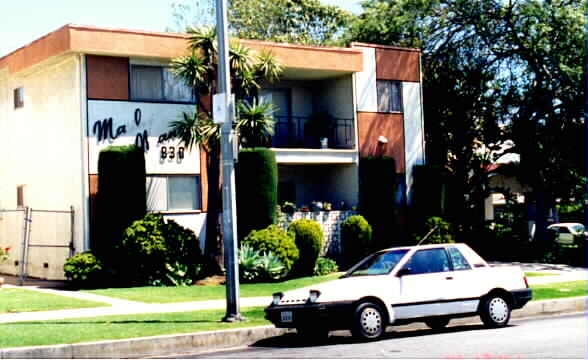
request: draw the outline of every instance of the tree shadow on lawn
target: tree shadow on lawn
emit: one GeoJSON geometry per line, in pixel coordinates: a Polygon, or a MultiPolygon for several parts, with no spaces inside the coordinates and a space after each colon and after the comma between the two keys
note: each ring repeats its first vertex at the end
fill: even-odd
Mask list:
{"type": "MultiPolygon", "coordinates": [[[[299,336],[294,332],[289,333],[282,335],[260,340],[251,345],[253,347],[281,348],[299,348],[319,346],[327,346],[349,344],[353,344],[370,343],[368,341],[352,337],[349,331],[341,330],[339,331],[332,331],[326,340],[306,339],[299,336]]],[[[429,329],[399,330],[389,330],[377,341],[382,341],[395,339],[410,338],[430,335],[455,333],[469,331],[492,330],[484,325],[475,325],[462,325],[450,326],[446,328],[437,330],[429,329]]],[[[511,327],[517,325],[509,325],[505,327],[511,327]]]]}

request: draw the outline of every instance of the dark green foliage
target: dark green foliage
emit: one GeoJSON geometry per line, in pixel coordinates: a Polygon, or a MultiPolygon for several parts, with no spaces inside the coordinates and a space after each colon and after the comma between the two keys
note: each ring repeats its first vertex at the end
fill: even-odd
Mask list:
{"type": "Polygon", "coordinates": [[[321,276],[330,274],[339,271],[338,265],[337,264],[334,260],[327,258],[323,257],[319,257],[317,260],[316,265],[314,271],[314,275],[317,276],[321,276]]]}
{"type": "Polygon", "coordinates": [[[350,266],[356,263],[374,250],[374,246],[372,234],[372,228],[362,215],[356,215],[347,218],[341,225],[341,239],[346,261],[346,265],[350,266]]]}
{"type": "Polygon", "coordinates": [[[319,224],[316,221],[304,219],[300,219],[292,222],[288,227],[288,232],[293,232],[296,246],[300,252],[300,256],[294,267],[295,274],[299,276],[309,276],[313,275],[314,269],[318,258],[322,249],[323,243],[323,234],[319,224]]]}
{"type": "Polygon", "coordinates": [[[125,229],[135,220],[141,219],[146,214],[145,160],[143,151],[135,145],[128,146],[109,146],[100,152],[98,163],[99,179],[98,183],[96,224],[97,230],[96,238],[92,239],[92,247],[96,254],[110,264],[112,250],[119,242],[125,229]]]}
{"type": "Polygon", "coordinates": [[[173,285],[189,283],[198,276],[202,259],[198,239],[192,231],[182,227],[172,220],[164,220],[163,215],[150,213],[140,220],[135,221],[130,227],[125,230],[121,244],[117,251],[124,255],[125,263],[120,263],[119,275],[121,280],[127,285],[173,285]]]}
{"type": "Polygon", "coordinates": [[[286,268],[279,258],[270,251],[266,252],[260,252],[247,244],[243,244],[239,251],[239,274],[241,282],[248,282],[252,283],[257,282],[265,282],[277,280],[283,277],[286,273],[286,268]]]}
{"type": "Polygon", "coordinates": [[[82,252],[84,253],[79,253],[65,260],[64,269],[65,276],[73,287],[78,288],[90,288],[99,287],[104,276],[102,263],[90,252],[82,252]]]}
{"type": "Polygon", "coordinates": [[[360,176],[359,194],[360,198],[360,212],[371,225],[373,229],[374,240],[377,247],[382,248],[388,247],[392,245],[394,240],[392,237],[395,218],[394,214],[395,210],[396,174],[395,162],[393,158],[387,157],[368,157],[360,160],[359,166],[360,176]]]}
{"type": "Polygon", "coordinates": [[[236,166],[236,186],[238,238],[242,239],[246,236],[253,230],[257,230],[264,229],[270,225],[276,223],[277,189],[277,165],[274,151],[264,148],[254,148],[250,149],[243,149],[239,154],[239,160],[236,166]]]}
{"type": "Polygon", "coordinates": [[[271,225],[266,228],[261,230],[252,230],[241,242],[241,246],[247,245],[260,252],[271,252],[276,255],[285,266],[285,273],[287,273],[291,270],[293,265],[299,260],[299,250],[296,245],[293,234],[286,232],[277,226],[275,225],[271,225]]]}
{"type": "Polygon", "coordinates": [[[445,202],[447,197],[445,193],[447,186],[445,185],[446,179],[446,175],[441,167],[433,165],[416,165],[413,171],[414,180],[413,185],[413,215],[417,217],[420,221],[432,216],[440,216],[444,215],[446,206],[445,202]]]}
{"type": "Polygon", "coordinates": [[[424,238],[422,244],[434,244],[455,243],[455,235],[453,230],[451,224],[439,217],[431,217],[427,219],[423,227],[419,233],[414,236],[415,240],[415,244],[420,242],[424,238]]]}

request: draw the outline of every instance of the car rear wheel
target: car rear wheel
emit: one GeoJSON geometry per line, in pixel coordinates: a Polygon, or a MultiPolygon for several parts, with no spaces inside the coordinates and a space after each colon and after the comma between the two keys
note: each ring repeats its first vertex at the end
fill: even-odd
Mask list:
{"type": "Polygon", "coordinates": [[[498,295],[490,295],[483,299],[482,300],[482,306],[480,315],[483,322],[486,326],[493,327],[502,327],[507,325],[509,321],[511,313],[511,306],[509,302],[502,296],[498,295]]]}
{"type": "Polygon", "coordinates": [[[357,307],[354,314],[354,321],[352,329],[352,334],[356,337],[366,340],[373,340],[379,338],[384,334],[387,323],[387,317],[380,305],[369,302],[364,302],[357,307]]]}
{"type": "Polygon", "coordinates": [[[445,318],[435,318],[425,321],[425,323],[429,328],[436,330],[442,329],[446,327],[449,323],[451,319],[445,318]]]}

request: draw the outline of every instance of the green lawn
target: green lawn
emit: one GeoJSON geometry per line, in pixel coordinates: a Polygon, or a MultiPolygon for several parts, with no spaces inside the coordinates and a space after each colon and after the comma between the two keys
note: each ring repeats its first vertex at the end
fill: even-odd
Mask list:
{"type": "Polygon", "coordinates": [[[538,272],[524,272],[525,276],[530,277],[534,277],[551,276],[556,276],[560,275],[556,273],[538,272]]]}
{"type": "Polygon", "coordinates": [[[83,342],[120,339],[149,336],[186,333],[265,325],[270,325],[268,321],[264,320],[264,313],[262,308],[248,308],[240,312],[247,318],[247,322],[224,323],[219,320],[225,315],[225,310],[215,310],[191,312],[156,314],[126,315],[51,321],[28,322],[1,324],[0,348],[62,344],[71,344],[83,342]]]}
{"type": "Polygon", "coordinates": [[[105,306],[110,306],[110,304],[90,301],[80,300],[71,297],[42,293],[37,291],[15,288],[0,288],[0,313],[8,313],[25,312],[42,311],[96,307],[105,306]]]}
{"type": "MultiPolygon", "coordinates": [[[[84,291],[89,293],[107,296],[122,299],[147,303],[163,303],[184,302],[208,300],[220,300],[225,299],[226,293],[226,289],[224,285],[217,285],[213,286],[162,287],[115,288],[84,291]]],[[[310,277],[302,278],[276,283],[244,284],[240,284],[240,297],[246,297],[269,296],[278,291],[286,291],[311,285],[335,279],[341,275],[341,273],[336,273],[318,277],[310,277]]]]}
{"type": "Polygon", "coordinates": [[[559,298],[582,296],[588,296],[588,281],[582,281],[560,282],[557,283],[532,285],[533,293],[533,300],[545,300],[559,298]]]}

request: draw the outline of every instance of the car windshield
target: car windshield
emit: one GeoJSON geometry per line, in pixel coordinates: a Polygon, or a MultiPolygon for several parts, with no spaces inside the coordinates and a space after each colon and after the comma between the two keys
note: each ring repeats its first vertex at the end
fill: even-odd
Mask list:
{"type": "Polygon", "coordinates": [[[380,275],[389,274],[392,270],[395,267],[408,251],[408,249],[403,249],[401,250],[394,250],[385,252],[381,252],[374,254],[366,259],[354,268],[352,272],[346,274],[345,277],[355,276],[380,275]]]}
{"type": "Polygon", "coordinates": [[[585,227],[581,224],[579,224],[571,226],[572,230],[577,233],[583,233],[585,231],[585,227]]]}

